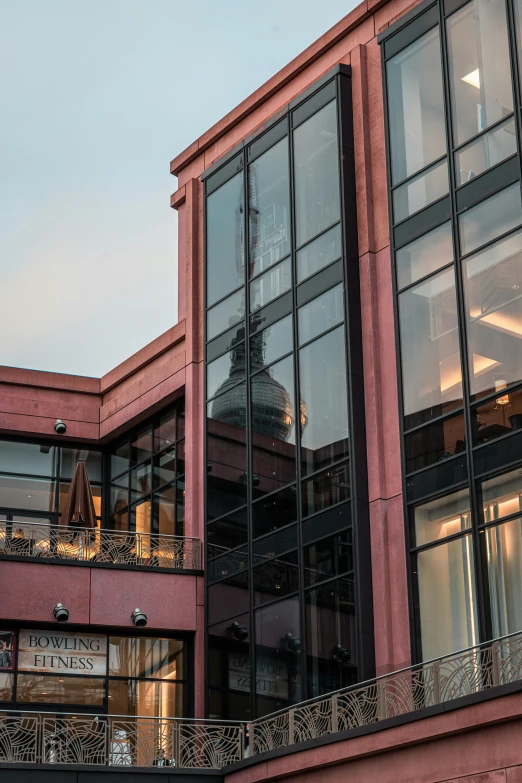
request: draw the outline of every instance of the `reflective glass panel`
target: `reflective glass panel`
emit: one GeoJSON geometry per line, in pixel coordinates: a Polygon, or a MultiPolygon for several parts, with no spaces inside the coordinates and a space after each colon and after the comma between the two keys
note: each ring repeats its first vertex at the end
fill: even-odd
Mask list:
{"type": "Polygon", "coordinates": [[[243,383],[216,397],[207,407],[207,517],[211,519],[224,515],[245,504],[247,484],[246,463],[246,387],[243,383]]]}
{"type": "Polygon", "coordinates": [[[245,345],[244,340],[230,351],[218,358],[207,364],[207,398],[209,399],[245,378],[245,345]]]}
{"type": "Polygon", "coordinates": [[[177,523],[175,526],[175,487],[171,486],[154,495],[153,500],[153,530],[164,535],[182,535],[184,530],[178,530],[177,523]]]}
{"type": "Polygon", "coordinates": [[[249,228],[250,258],[249,271],[252,276],[258,274],[288,255],[290,251],[289,178],[288,138],[284,138],[248,166],[249,186],[249,228]]]}
{"type": "Polygon", "coordinates": [[[290,289],[292,277],[291,272],[291,260],[288,258],[276,266],[271,268],[250,283],[250,311],[252,312],[268,303],[285,292],[290,289]]]}
{"type": "Polygon", "coordinates": [[[389,129],[391,145],[391,163],[393,184],[397,184],[446,154],[446,145],[439,30],[434,28],[390,59],[387,64],[389,119],[389,129]]]}
{"type": "Polygon", "coordinates": [[[522,592],[522,517],[503,524],[487,528],[485,532],[490,601],[492,621],[493,639],[522,630],[522,603],[520,599],[522,592]]]}
{"type": "Polygon", "coordinates": [[[458,184],[465,184],[480,174],[516,153],[516,133],[514,119],[511,118],[490,132],[486,133],[477,140],[468,145],[456,154],[456,175],[458,184]]]}
{"type": "Polygon", "coordinates": [[[135,504],[130,510],[131,526],[131,530],[140,533],[149,534],[151,531],[151,499],[143,500],[135,504]]]}
{"type": "Polygon", "coordinates": [[[250,346],[250,366],[251,372],[255,372],[265,366],[270,364],[280,357],[292,351],[293,345],[292,315],[288,316],[268,327],[251,337],[250,346]]]}
{"type": "Polygon", "coordinates": [[[225,719],[251,719],[252,715],[250,704],[251,679],[250,660],[249,656],[251,632],[249,614],[243,614],[208,628],[209,640],[208,660],[209,682],[209,717],[225,719]]]}
{"type": "Polygon", "coordinates": [[[299,585],[298,552],[292,551],[271,559],[253,569],[254,602],[256,605],[272,601],[298,591],[299,585]]]}
{"type": "Polygon", "coordinates": [[[244,211],[243,172],[240,172],[206,198],[206,274],[207,306],[218,301],[244,283],[244,229],[243,225],[244,211]]]}
{"type": "Polygon", "coordinates": [[[257,494],[271,492],[296,480],[296,451],[295,447],[296,415],[294,385],[294,358],[290,356],[252,376],[251,381],[251,414],[253,473],[252,482],[257,494]]]}
{"type": "Polygon", "coordinates": [[[447,194],[449,189],[447,162],[444,160],[420,175],[410,180],[393,191],[393,206],[394,222],[398,223],[447,194]]]}
{"type": "Polygon", "coordinates": [[[12,508],[41,511],[54,511],[55,497],[55,488],[56,482],[50,481],[17,477],[0,476],[0,507],[7,508],[12,508]]]}
{"type": "Polygon", "coordinates": [[[168,679],[183,679],[184,675],[183,664],[183,655],[184,643],[178,640],[157,638],[110,636],[109,641],[109,675],[117,676],[168,679]]]}
{"type": "Polygon", "coordinates": [[[254,541],[252,547],[254,564],[262,563],[282,553],[287,552],[297,547],[298,541],[297,525],[293,524],[286,527],[278,531],[263,537],[254,541]]]}
{"type": "MultiPolygon", "coordinates": [[[[468,259],[465,264],[464,282],[467,310],[471,391],[472,395],[495,393],[522,379],[522,232],[519,231],[468,259]]],[[[508,398],[498,405],[505,405],[507,414],[514,413],[506,409],[509,403],[508,398]]]]}
{"type": "MultiPolygon", "coordinates": [[[[167,447],[174,444],[176,440],[176,424],[177,416],[175,411],[162,417],[159,423],[155,428],[154,433],[154,451],[162,450],[167,447]]],[[[178,437],[182,437],[181,433],[178,437]]]]}
{"type": "Polygon", "coordinates": [[[400,289],[451,263],[454,259],[451,226],[451,222],[447,222],[396,251],[395,260],[397,275],[397,285],[400,289]]]}
{"type": "Polygon", "coordinates": [[[450,268],[399,294],[399,323],[400,329],[405,427],[410,428],[442,414],[460,405],[462,401],[462,391],[459,340],[454,270],[450,268]]]}
{"type": "Polygon", "coordinates": [[[461,144],[513,111],[513,101],[505,4],[504,0],[472,0],[449,17],[447,23],[452,109],[456,143],[461,144]]]}
{"type": "Polygon", "coordinates": [[[207,552],[209,558],[217,557],[225,551],[236,548],[247,542],[248,535],[247,526],[247,514],[246,509],[244,509],[212,523],[207,526],[207,552]]]}
{"type": "Polygon", "coordinates": [[[487,480],[480,483],[480,487],[482,495],[482,502],[484,522],[492,522],[517,513],[522,512],[522,471],[518,469],[487,480]]]}
{"type": "Polygon", "coordinates": [[[421,546],[430,542],[445,538],[463,531],[471,526],[470,502],[468,489],[464,489],[415,507],[413,513],[415,532],[415,540],[416,546],[421,546]]]}
{"type": "Polygon", "coordinates": [[[117,476],[129,469],[130,453],[130,443],[125,442],[111,453],[111,477],[117,476]]]}
{"type": "Polygon", "coordinates": [[[176,476],[176,448],[175,448],[154,457],[154,486],[157,487],[161,486],[174,480],[176,476]]]}
{"type": "Polygon", "coordinates": [[[348,414],[347,403],[348,399],[345,354],[345,340],[344,327],[339,327],[299,350],[300,372],[300,394],[301,459],[303,474],[310,473],[336,460],[340,459],[348,453],[348,414]]]}
{"type": "Polygon", "coordinates": [[[336,225],[298,251],[296,255],[297,271],[297,281],[300,282],[322,269],[337,259],[341,257],[342,251],[342,242],[340,225],[336,225]]]}
{"type": "Polygon", "coordinates": [[[84,449],[68,449],[61,447],[61,459],[60,476],[63,478],[72,478],[79,460],[85,461],[88,475],[90,481],[102,482],[102,452],[95,451],[84,449]]]}
{"type": "Polygon", "coordinates": [[[316,587],[305,594],[306,629],[308,672],[308,697],[312,698],[352,684],[357,682],[357,629],[354,593],[353,577],[346,576],[332,582],[316,587]]]}
{"type": "Polygon", "coordinates": [[[226,550],[213,559],[208,561],[206,565],[207,581],[212,582],[222,579],[226,576],[229,577],[248,568],[248,547],[244,545],[235,550],[226,550]]]}
{"type": "Polygon", "coordinates": [[[344,320],[344,289],[343,284],[339,284],[309,302],[298,310],[299,345],[305,343],[344,320]]]}
{"type": "Polygon", "coordinates": [[[57,473],[57,464],[58,453],[54,446],[31,444],[0,440],[0,471],[15,473],[32,474],[38,476],[54,477],[57,473]]]}
{"type": "Polygon", "coordinates": [[[147,426],[142,432],[138,433],[134,439],[132,439],[130,449],[130,456],[131,466],[139,463],[150,457],[152,450],[152,431],[150,426],[147,426]]]}
{"type": "Polygon", "coordinates": [[[470,647],[478,643],[478,628],[472,541],[470,534],[459,539],[419,552],[414,559],[415,564],[413,570],[416,577],[418,593],[418,618],[422,647],[422,660],[427,660],[470,647]]]}
{"type": "Polygon", "coordinates": [[[235,616],[249,611],[249,590],[248,571],[244,571],[224,580],[214,584],[209,587],[207,592],[208,596],[208,620],[210,624],[220,622],[226,618],[235,616]]]}
{"type": "Polygon", "coordinates": [[[61,677],[52,675],[32,674],[25,674],[19,673],[17,679],[17,686],[16,701],[23,702],[102,706],[104,702],[105,690],[105,679],[86,676],[67,676],[61,677]]]}
{"type": "Polygon", "coordinates": [[[256,702],[258,715],[263,715],[285,707],[302,699],[300,659],[302,640],[299,618],[299,599],[295,597],[265,607],[255,611],[256,665],[256,702]]]}
{"type": "Polygon", "coordinates": [[[131,500],[141,496],[150,492],[152,488],[151,466],[149,462],[131,471],[131,500]]]}
{"type": "MultiPolygon", "coordinates": [[[[500,374],[495,381],[498,392],[498,396],[473,408],[471,412],[472,420],[473,446],[495,440],[503,436],[522,429],[522,389],[505,393],[505,381],[500,374]]],[[[515,446],[514,457],[519,458],[515,446]]]]}
{"type": "Polygon", "coordinates": [[[461,244],[461,251],[464,255],[506,233],[522,223],[522,210],[520,190],[520,183],[517,182],[466,211],[459,216],[459,229],[461,244]]]}
{"type": "Polygon", "coordinates": [[[116,480],[111,483],[109,502],[109,513],[117,513],[128,505],[128,490],[129,474],[125,474],[125,475],[116,480]]]}
{"type": "Polygon", "coordinates": [[[305,586],[312,585],[333,577],[353,570],[353,558],[352,533],[351,529],[314,543],[304,549],[304,574],[305,586]]]}
{"type": "Polygon", "coordinates": [[[337,109],[335,99],[303,123],[294,132],[295,221],[296,225],[296,241],[298,247],[337,221],[340,216],[340,179],[337,134],[337,109]]]}
{"type": "Polygon", "coordinates": [[[245,296],[244,289],[233,294],[223,301],[216,305],[207,312],[207,341],[243,320],[245,312],[245,296]]]}
{"type": "MultiPolygon", "coordinates": [[[[184,687],[183,683],[165,681],[125,680],[109,679],[108,705],[111,714],[134,716],[145,716],[159,718],[180,717],[184,715],[184,707],[183,703],[184,687]]],[[[158,753],[157,740],[150,735],[142,735],[140,744],[136,751],[138,762],[141,754],[149,761],[142,761],[144,766],[149,765],[158,753]]],[[[167,741],[167,758],[172,745],[167,741]]]]}
{"type": "Polygon", "coordinates": [[[269,533],[296,521],[297,517],[297,506],[296,487],[292,486],[271,495],[256,502],[252,505],[253,525],[253,534],[254,538],[269,533]]]}
{"type": "Polygon", "coordinates": [[[303,517],[320,511],[350,498],[350,485],[349,466],[346,462],[346,464],[334,467],[315,476],[311,479],[302,483],[302,509],[303,517]]]}
{"type": "Polygon", "coordinates": [[[410,473],[433,464],[442,462],[451,457],[466,450],[464,420],[463,413],[433,423],[419,429],[405,436],[406,473],[410,473]]]}

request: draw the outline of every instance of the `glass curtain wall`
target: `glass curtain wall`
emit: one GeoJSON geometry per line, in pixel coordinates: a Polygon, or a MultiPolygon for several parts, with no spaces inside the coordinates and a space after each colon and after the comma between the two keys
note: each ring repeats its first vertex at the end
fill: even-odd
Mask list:
{"type": "Polygon", "coordinates": [[[50,443],[35,443],[5,440],[0,440],[0,526],[2,530],[0,540],[9,541],[8,551],[12,553],[17,551],[24,555],[37,554],[42,550],[49,549],[51,545],[50,529],[58,523],[65,503],[73,475],[79,460],[85,460],[92,492],[98,525],[101,526],[103,486],[103,452],[90,448],[58,446],[50,443]],[[49,531],[49,539],[40,534],[36,537],[38,544],[34,549],[31,527],[35,523],[49,531]]]}
{"type": "Polygon", "coordinates": [[[349,401],[362,391],[348,380],[351,363],[349,320],[358,316],[348,303],[359,286],[349,282],[357,266],[357,247],[343,247],[342,201],[355,182],[343,179],[339,156],[340,133],[351,133],[350,122],[341,123],[338,106],[349,99],[349,75],[341,73],[299,105],[206,178],[206,527],[206,559],[208,639],[208,716],[249,719],[357,681],[372,670],[371,652],[362,663],[361,629],[372,617],[362,618],[357,606],[364,597],[357,580],[353,547],[366,534],[364,517],[352,511],[364,481],[356,475],[352,459],[360,441],[351,433],[349,401]]]}
{"type": "Polygon", "coordinates": [[[108,502],[108,527],[115,530],[127,530],[143,534],[158,533],[164,535],[184,536],[185,481],[184,441],[185,433],[183,405],[178,406],[162,413],[146,424],[128,434],[110,450],[110,488],[108,502]]]}
{"type": "Polygon", "coordinates": [[[430,659],[522,628],[519,597],[522,593],[522,538],[519,489],[522,464],[522,312],[520,305],[522,265],[522,211],[518,154],[520,134],[520,80],[515,68],[521,57],[520,3],[503,0],[439,1],[417,15],[414,26],[394,28],[382,36],[387,118],[391,235],[394,262],[405,485],[417,660],[430,659]]]}

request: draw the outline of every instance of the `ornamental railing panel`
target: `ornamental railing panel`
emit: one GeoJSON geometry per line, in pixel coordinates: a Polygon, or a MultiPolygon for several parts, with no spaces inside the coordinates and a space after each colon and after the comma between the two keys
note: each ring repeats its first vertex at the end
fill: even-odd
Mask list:
{"type": "Polygon", "coordinates": [[[244,729],[242,723],[183,719],[59,714],[49,713],[15,713],[0,710],[0,763],[75,764],[120,767],[143,767],[166,766],[182,768],[219,769],[241,760],[244,755],[244,729]]]}
{"type": "Polygon", "coordinates": [[[0,524],[0,555],[44,559],[51,559],[134,566],[145,566],[153,569],[164,568],[183,570],[198,570],[202,569],[201,541],[196,538],[171,536],[158,533],[144,533],[128,531],[120,531],[97,528],[93,530],[76,527],[11,521],[2,520],[0,524]]]}
{"type": "Polygon", "coordinates": [[[258,719],[249,724],[249,755],[254,755],[351,729],[363,727],[482,692],[492,688],[516,682],[522,679],[522,633],[516,633],[506,637],[377,678],[373,680],[343,689],[258,719]]]}

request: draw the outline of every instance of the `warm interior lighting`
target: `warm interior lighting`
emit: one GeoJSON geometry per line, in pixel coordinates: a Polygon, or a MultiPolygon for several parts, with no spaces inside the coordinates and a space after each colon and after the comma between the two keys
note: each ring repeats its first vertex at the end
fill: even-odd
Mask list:
{"type": "Polygon", "coordinates": [[[461,78],[461,80],[479,89],[480,89],[480,75],[478,67],[477,69],[471,72],[467,75],[461,78]]]}
{"type": "MultiPolygon", "coordinates": [[[[499,397],[495,399],[495,408],[500,409],[510,405],[510,394],[506,394],[499,397]]],[[[495,388],[495,392],[500,392],[507,388],[507,381],[504,379],[495,379],[494,382],[495,388]]]]}
{"type": "Polygon", "coordinates": [[[473,354],[473,370],[475,377],[495,367],[500,365],[500,362],[491,358],[482,356],[478,354],[473,354]]]}
{"type": "Polygon", "coordinates": [[[522,323],[519,317],[501,311],[498,311],[482,316],[481,321],[486,323],[505,333],[520,337],[522,336],[522,323]]]}

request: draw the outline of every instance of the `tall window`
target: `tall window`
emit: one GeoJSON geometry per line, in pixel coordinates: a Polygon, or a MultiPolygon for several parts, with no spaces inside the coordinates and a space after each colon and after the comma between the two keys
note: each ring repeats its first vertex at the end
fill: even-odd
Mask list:
{"type": "Polygon", "coordinates": [[[390,31],[383,43],[386,74],[391,225],[399,341],[404,480],[417,659],[428,659],[522,628],[522,618],[515,596],[522,582],[521,540],[518,474],[522,466],[522,313],[520,309],[522,242],[522,207],[517,150],[519,129],[515,120],[519,90],[512,82],[516,58],[510,42],[519,34],[519,7],[515,2],[517,28],[510,36],[505,0],[475,0],[450,4],[438,2],[418,14],[414,24],[390,31]]]}
{"type": "Polygon", "coordinates": [[[128,435],[110,451],[110,485],[108,525],[116,530],[129,530],[141,533],[158,533],[166,535],[184,535],[185,486],[184,481],[184,416],[182,407],[161,414],[151,422],[128,435]]]}
{"type": "Polygon", "coordinates": [[[371,651],[362,655],[362,623],[371,627],[371,616],[360,614],[358,602],[366,597],[365,607],[372,604],[368,593],[359,590],[352,549],[361,547],[367,527],[363,513],[351,509],[361,483],[352,456],[364,452],[357,434],[350,436],[349,405],[363,396],[356,376],[353,389],[348,384],[349,341],[352,298],[359,296],[355,272],[350,284],[345,259],[357,257],[353,229],[343,250],[342,193],[352,192],[355,183],[341,178],[339,147],[344,130],[337,110],[350,87],[347,75],[341,74],[275,124],[206,179],[207,228],[206,245],[207,348],[206,353],[206,457],[206,569],[209,627],[208,712],[212,717],[243,718],[265,714],[305,698],[346,685],[371,672],[371,651]],[[223,262],[224,280],[214,286],[214,276],[223,262]],[[220,249],[214,248],[217,229],[224,236],[220,249]]]}

